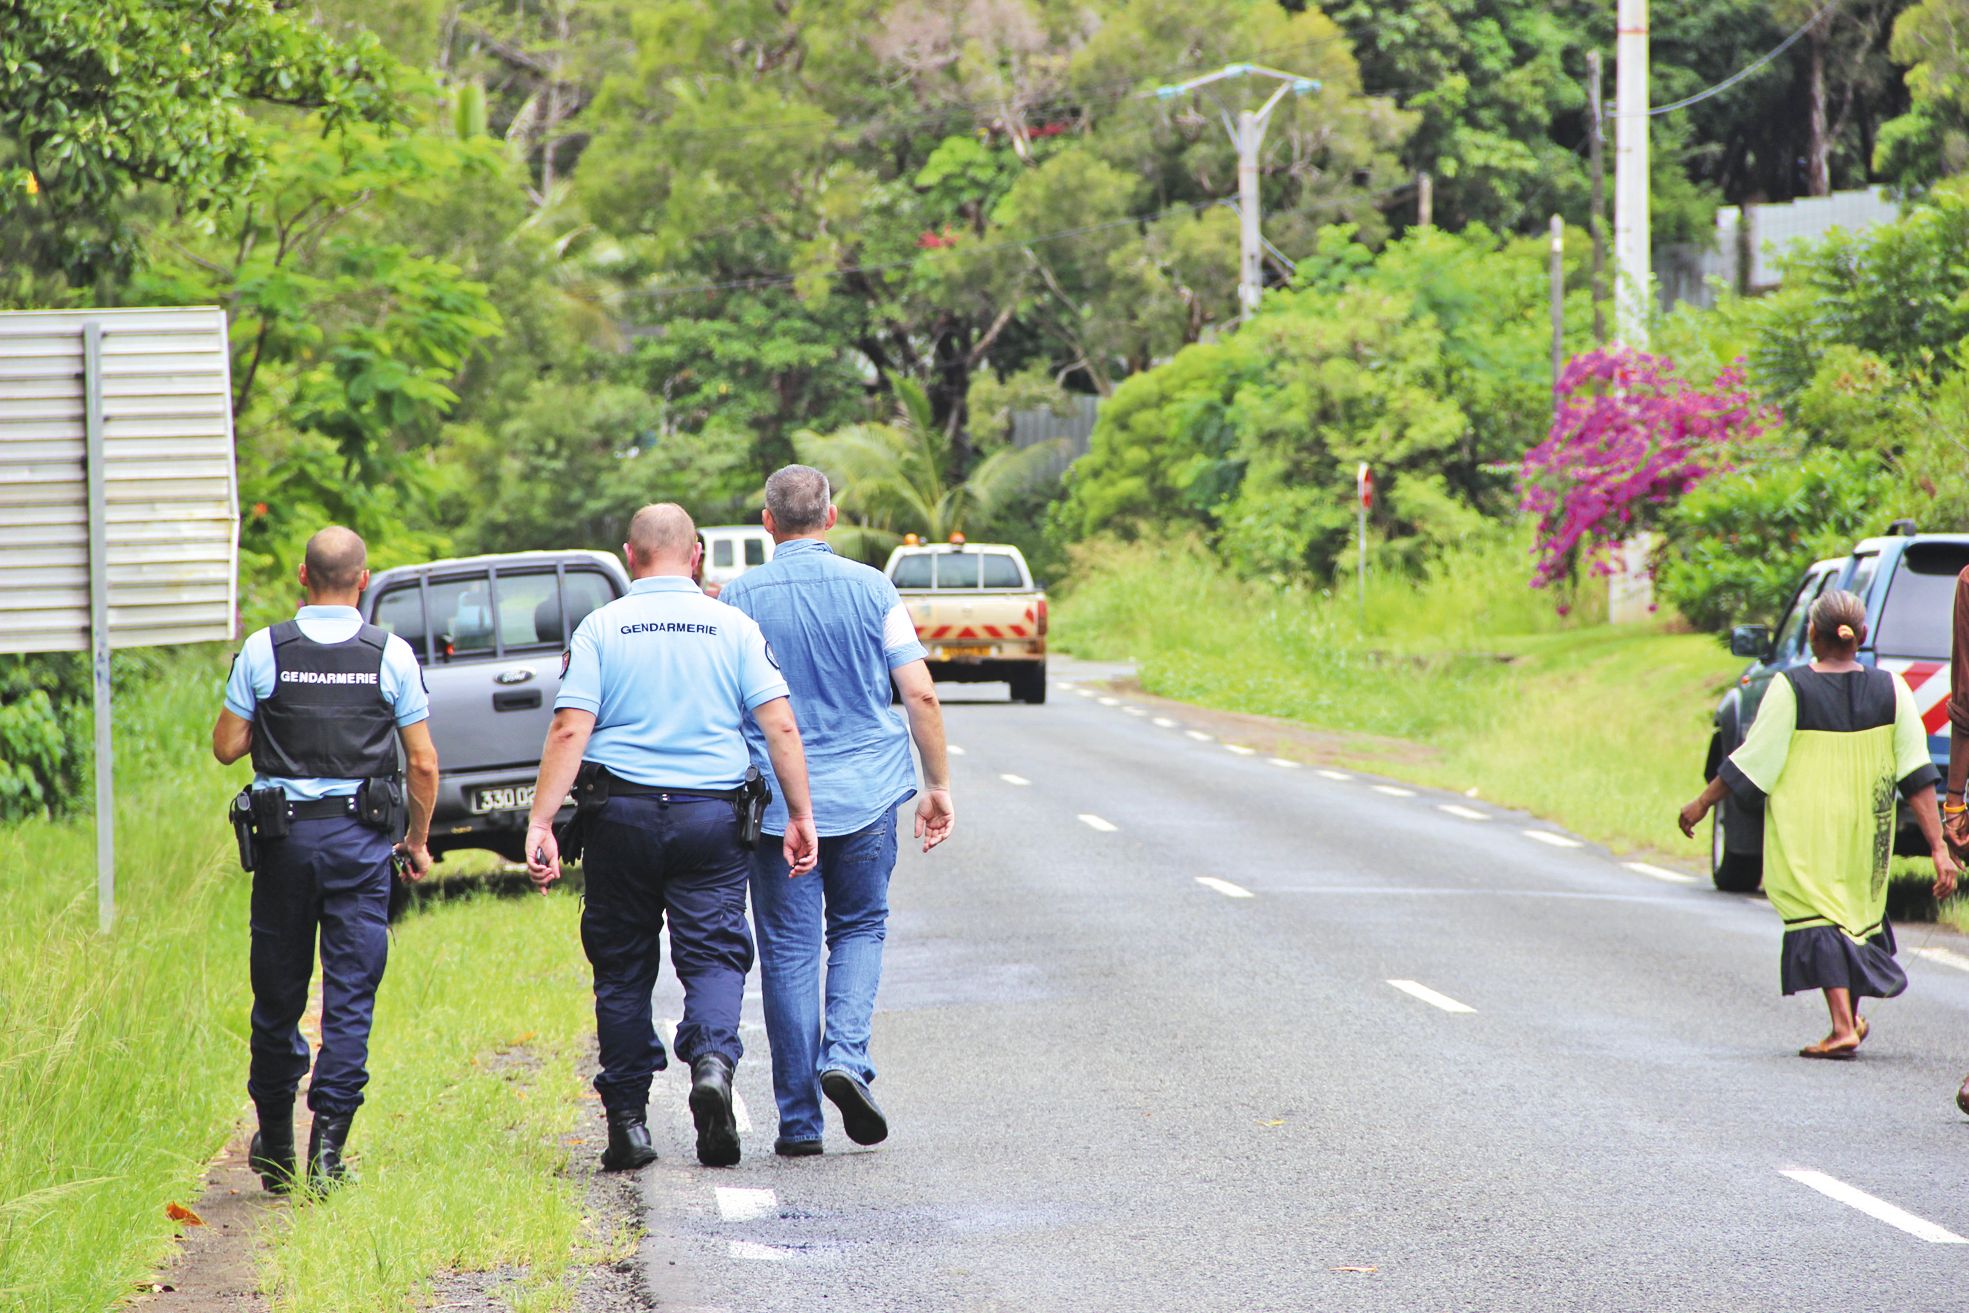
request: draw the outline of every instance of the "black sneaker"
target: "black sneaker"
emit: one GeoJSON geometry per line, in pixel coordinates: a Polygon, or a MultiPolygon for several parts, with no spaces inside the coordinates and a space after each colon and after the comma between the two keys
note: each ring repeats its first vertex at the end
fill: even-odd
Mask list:
{"type": "Polygon", "coordinates": [[[821,1155],[824,1150],[823,1142],[820,1138],[802,1139],[792,1139],[781,1137],[775,1140],[774,1151],[778,1156],[790,1158],[821,1155]]]}
{"type": "Polygon", "coordinates": [[[851,1073],[841,1069],[829,1069],[822,1072],[819,1079],[822,1092],[840,1111],[846,1133],[855,1143],[871,1146],[886,1139],[888,1132],[886,1119],[865,1082],[851,1073]]]}
{"type": "Polygon", "coordinates": [[[730,1063],[720,1055],[706,1053],[692,1061],[693,1081],[689,1102],[697,1132],[697,1156],[703,1165],[715,1167],[735,1166],[740,1160],[741,1152],[733,1107],[730,1063]]]}

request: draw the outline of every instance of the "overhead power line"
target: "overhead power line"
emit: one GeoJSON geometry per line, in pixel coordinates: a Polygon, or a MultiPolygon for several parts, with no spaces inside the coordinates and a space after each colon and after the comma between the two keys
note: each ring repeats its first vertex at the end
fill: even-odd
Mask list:
{"type": "Polygon", "coordinates": [[[1695,94],[1665,105],[1651,107],[1646,111],[1649,117],[1659,116],[1687,108],[1724,92],[1756,73],[1781,55],[1810,31],[1824,18],[1842,5],[1845,0],[1831,0],[1775,47],[1764,55],[1725,79],[1695,94]]]}

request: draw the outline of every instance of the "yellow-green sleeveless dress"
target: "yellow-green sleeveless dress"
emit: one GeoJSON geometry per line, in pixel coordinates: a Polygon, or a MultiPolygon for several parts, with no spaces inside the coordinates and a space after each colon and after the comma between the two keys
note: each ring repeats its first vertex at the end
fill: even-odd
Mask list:
{"type": "Polygon", "coordinates": [[[1906,988],[1906,977],[1893,958],[1894,940],[1886,915],[1886,892],[1896,819],[1895,794],[1911,795],[1939,780],[1911,692],[1898,676],[1874,669],[1829,674],[1801,668],[1774,677],[1744,743],[1723,763],[1721,774],[1738,800],[1765,808],[1764,890],[1785,924],[1780,978],[1784,992],[1847,987],[1857,996],[1892,997],[1906,988]]]}

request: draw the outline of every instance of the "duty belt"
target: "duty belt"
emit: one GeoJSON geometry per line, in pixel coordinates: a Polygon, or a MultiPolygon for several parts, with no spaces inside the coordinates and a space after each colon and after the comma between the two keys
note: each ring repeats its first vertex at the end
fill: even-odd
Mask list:
{"type": "Polygon", "coordinates": [[[288,815],[291,819],[300,820],[358,816],[357,798],[352,794],[313,800],[289,800],[287,804],[288,815]]]}
{"type": "Polygon", "coordinates": [[[630,797],[653,796],[716,800],[729,802],[738,800],[745,793],[742,788],[723,790],[712,790],[641,784],[626,780],[611,772],[607,787],[609,797],[630,797]]]}

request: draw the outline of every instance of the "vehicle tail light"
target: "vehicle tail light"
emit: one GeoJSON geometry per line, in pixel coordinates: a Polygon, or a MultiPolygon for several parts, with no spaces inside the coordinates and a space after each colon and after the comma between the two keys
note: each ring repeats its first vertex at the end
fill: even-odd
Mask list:
{"type": "Polygon", "coordinates": [[[1037,604],[1036,624],[1038,637],[1046,637],[1048,621],[1048,605],[1046,599],[1041,598],[1037,604]]]}

